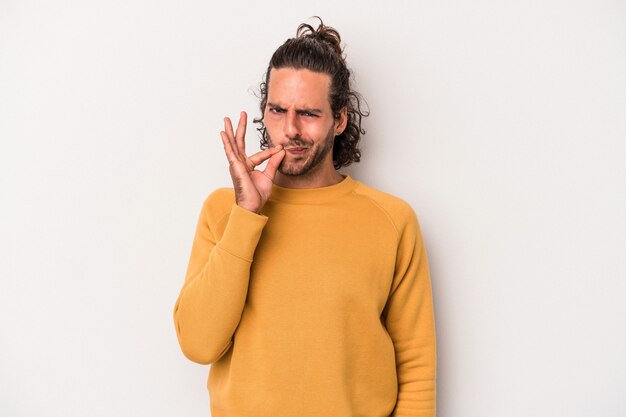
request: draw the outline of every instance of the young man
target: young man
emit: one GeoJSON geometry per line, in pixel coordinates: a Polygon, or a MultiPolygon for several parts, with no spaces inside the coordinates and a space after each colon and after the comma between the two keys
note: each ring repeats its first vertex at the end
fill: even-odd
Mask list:
{"type": "Polygon", "coordinates": [[[261,92],[261,114],[262,151],[247,157],[245,149],[246,114],[242,112],[235,133],[228,117],[221,136],[235,189],[218,189],[205,200],[199,219],[186,277],[174,310],[175,327],[182,352],[193,362],[211,365],[208,381],[212,417],[334,417],[435,416],[436,367],[435,331],[428,263],[418,221],[412,209],[404,201],[376,190],[336,170],[359,159],[358,141],[362,132],[359,96],[349,88],[350,73],[342,56],[339,33],[321,23],[317,29],[301,24],[296,37],[287,41],[273,54],[261,92]],[[264,171],[254,169],[266,160],[264,171]]]}

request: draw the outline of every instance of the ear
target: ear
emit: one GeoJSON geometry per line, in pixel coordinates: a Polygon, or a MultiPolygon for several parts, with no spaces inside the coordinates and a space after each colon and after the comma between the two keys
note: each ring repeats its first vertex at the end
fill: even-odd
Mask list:
{"type": "Polygon", "coordinates": [[[345,107],[340,110],[340,118],[335,120],[335,136],[337,136],[341,134],[345,129],[347,125],[347,119],[348,121],[347,112],[347,107],[345,107]]]}

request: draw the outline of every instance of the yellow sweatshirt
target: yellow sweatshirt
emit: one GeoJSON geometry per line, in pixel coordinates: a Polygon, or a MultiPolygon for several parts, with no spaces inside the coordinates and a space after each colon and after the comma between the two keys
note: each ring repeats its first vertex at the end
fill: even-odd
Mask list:
{"type": "Polygon", "coordinates": [[[339,184],[315,189],[290,189],[274,186],[270,199],[258,215],[235,205],[233,189],[218,189],[205,200],[199,218],[185,281],[174,308],[174,319],[178,340],[184,354],[195,363],[211,364],[208,383],[212,417],[342,417],[435,416],[436,355],[434,317],[427,257],[418,222],[413,210],[402,200],[376,190],[348,176],[339,184]]]}

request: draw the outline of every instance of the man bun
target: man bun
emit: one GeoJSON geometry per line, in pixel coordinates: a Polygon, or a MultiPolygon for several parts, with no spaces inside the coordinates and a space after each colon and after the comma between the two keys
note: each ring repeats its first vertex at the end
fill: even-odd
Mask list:
{"type": "Polygon", "coordinates": [[[305,23],[299,24],[296,34],[296,38],[307,37],[314,38],[327,44],[332,48],[335,53],[343,58],[343,49],[341,46],[341,38],[337,30],[324,24],[322,20],[319,16],[312,16],[319,20],[320,24],[316,30],[310,25],[305,23]]]}

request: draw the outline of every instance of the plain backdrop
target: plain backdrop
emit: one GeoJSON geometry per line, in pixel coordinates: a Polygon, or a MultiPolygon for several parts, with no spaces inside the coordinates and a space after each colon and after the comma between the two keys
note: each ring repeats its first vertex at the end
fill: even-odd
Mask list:
{"type": "Polygon", "coordinates": [[[214,188],[231,185],[219,135],[224,117],[249,112],[248,149],[258,149],[258,135],[250,119],[259,115],[256,93],[272,52],[315,14],[340,31],[356,86],[369,105],[362,162],[345,171],[357,179],[407,200],[419,216],[431,266],[438,338],[438,416],[443,417],[624,417],[626,406],[626,2],[615,0],[471,1],[250,2],[87,0],[46,1],[0,0],[0,415],[4,417],[210,416],[206,383],[209,367],[187,361],[178,347],[171,313],[181,288],[201,203],[214,188]]]}

